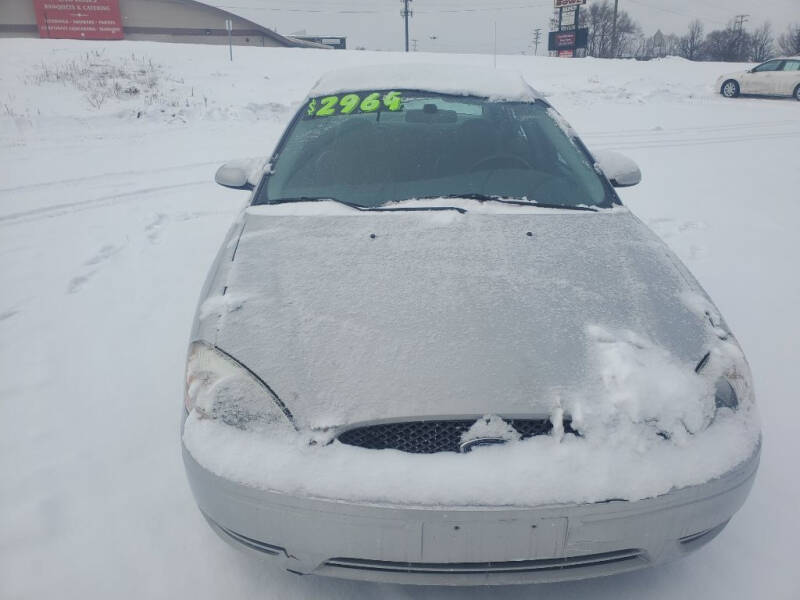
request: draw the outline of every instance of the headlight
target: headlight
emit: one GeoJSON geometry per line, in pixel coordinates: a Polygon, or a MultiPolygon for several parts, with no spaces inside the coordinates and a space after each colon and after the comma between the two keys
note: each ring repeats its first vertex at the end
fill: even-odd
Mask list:
{"type": "Polygon", "coordinates": [[[202,342],[196,342],[190,346],[186,370],[185,405],[188,412],[196,411],[200,417],[220,420],[226,424],[240,429],[259,430],[273,427],[292,428],[291,414],[267,385],[245,367],[226,354],[202,342]]]}
{"type": "Polygon", "coordinates": [[[739,404],[738,395],[728,379],[726,377],[722,377],[717,380],[715,388],[715,406],[717,410],[721,408],[728,408],[732,410],[736,410],[739,404]]]}

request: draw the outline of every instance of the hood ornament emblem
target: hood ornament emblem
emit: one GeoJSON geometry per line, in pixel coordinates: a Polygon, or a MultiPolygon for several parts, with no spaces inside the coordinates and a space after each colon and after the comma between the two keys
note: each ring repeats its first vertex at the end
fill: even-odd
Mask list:
{"type": "Polygon", "coordinates": [[[491,445],[502,444],[508,441],[519,439],[520,435],[512,426],[509,422],[496,415],[486,415],[476,420],[476,421],[467,431],[463,433],[460,440],[459,449],[460,454],[467,453],[477,447],[491,445]]]}
{"type": "Polygon", "coordinates": [[[502,438],[494,437],[481,437],[470,439],[459,444],[459,452],[463,454],[471,451],[477,447],[493,445],[504,444],[507,440],[502,438]]]}

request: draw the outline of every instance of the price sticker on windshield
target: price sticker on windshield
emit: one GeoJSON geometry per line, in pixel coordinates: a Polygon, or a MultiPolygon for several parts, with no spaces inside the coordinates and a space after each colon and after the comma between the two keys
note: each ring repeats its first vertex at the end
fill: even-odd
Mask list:
{"type": "Polygon", "coordinates": [[[391,91],[387,92],[364,92],[359,94],[353,93],[342,95],[334,95],[311,99],[308,103],[305,116],[309,118],[356,114],[372,113],[382,110],[397,112],[403,110],[403,101],[402,94],[398,91],[391,91]]]}

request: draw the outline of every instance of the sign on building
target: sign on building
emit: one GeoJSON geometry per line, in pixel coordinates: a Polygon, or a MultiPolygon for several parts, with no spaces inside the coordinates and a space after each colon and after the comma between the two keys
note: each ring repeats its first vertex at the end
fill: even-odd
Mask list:
{"type": "Polygon", "coordinates": [[[573,50],[586,47],[588,40],[588,28],[580,28],[580,29],[569,31],[555,31],[549,33],[548,48],[550,51],[573,50]]]}
{"type": "Polygon", "coordinates": [[[588,28],[578,28],[581,22],[579,15],[581,6],[586,4],[586,0],[554,0],[554,4],[558,14],[556,30],[549,33],[548,47],[549,51],[560,57],[569,57],[582,56],[588,41],[588,28]]]}
{"type": "Polygon", "coordinates": [[[575,29],[576,26],[577,6],[574,7],[566,8],[562,11],[561,15],[561,23],[560,29],[563,30],[571,29],[575,29]]]}
{"type": "Polygon", "coordinates": [[[40,37],[47,38],[102,40],[120,39],[124,37],[122,22],[119,6],[119,0],[33,0],[40,37]]]}

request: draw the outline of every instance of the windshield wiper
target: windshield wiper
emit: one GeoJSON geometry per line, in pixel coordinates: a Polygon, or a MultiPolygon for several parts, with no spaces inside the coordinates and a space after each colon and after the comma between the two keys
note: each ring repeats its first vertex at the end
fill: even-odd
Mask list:
{"type": "Polygon", "coordinates": [[[359,210],[363,208],[359,205],[341,200],[333,197],[325,196],[298,196],[294,197],[282,198],[274,200],[269,200],[267,204],[272,205],[309,202],[322,202],[329,201],[344,205],[354,209],[359,210]]]}
{"type": "Polygon", "coordinates": [[[586,211],[597,212],[596,208],[583,205],[564,205],[552,203],[545,203],[534,201],[506,198],[499,196],[476,193],[466,193],[462,194],[450,194],[438,196],[430,196],[414,198],[418,200],[445,199],[464,199],[475,200],[479,202],[495,202],[505,204],[521,206],[529,206],[545,208],[586,211]]]}
{"type": "Polygon", "coordinates": [[[391,201],[378,206],[365,206],[349,202],[328,196],[303,196],[275,199],[267,203],[272,205],[294,203],[331,201],[362,212],[380,212],[449,211],[456,211],[463,214],[469,212],[462,207],[448,206],[400,206],[402,202],[421,200],[458,199],[475,200],[479,202],[494,202],[511,205],[570,210],[598,212],[596,208],[585,206],[569,205],[505,198],[498,196],[475,193],[435,195],[410,198],[406,200],[391,201]]]}
{"type": "Polygon", "coordinates": [[[460,207],[442,206],[421,207],[417,206],[404,207],[400,206],[365,206],[341,200],[333,197],[323,196],[318,197],[310,196],[298,196],[300,197],[283,198],[267,202],[272,205],[291,203],[316,202],[330,201],[364,212],[397,212],[401,211],[405,212],[422,211],[447,211],[452,210],[464,214],[468,211],[460,207]]]}

